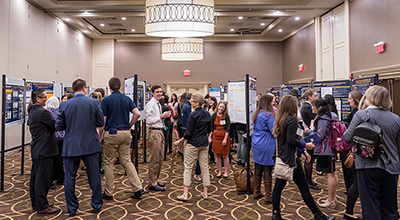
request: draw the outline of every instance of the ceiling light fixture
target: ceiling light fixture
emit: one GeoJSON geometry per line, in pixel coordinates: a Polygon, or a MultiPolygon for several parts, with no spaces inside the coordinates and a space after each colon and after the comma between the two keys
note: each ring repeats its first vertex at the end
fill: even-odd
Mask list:
{"type": "Polygon", "coordinates": [[[135,29],[131,29],[132,32],[135,32],[135,29]]]}
{"type": "Polygon", "coordinates": [[[85,33],[86,33],[90,32],[87,30],[82,31],[85,33]]]}
{"type": "Polygon", "coordinates": [[[278,32],[282,32],[284,30],[280,29],[279,28],[278,32]]]}
{"type": "Polygon", "coordinates": [[[238,19],[241,19],[239,20],[243,19],[243,16],[239,16],[238,19]]]}
{"type": "Polygon", "coordinates": [[[67,18],[63,20],[67,21],[71,21],[70,20],[69,18],[67,18]]]}
{"type": "Polygon", "coordinates": [[[126,20],[126,17],[122,17],[121,20],[126,20]]]}
{"type": "Polygon", "coordinates": [[[162,40],[162,60],[171,61],[188,61],[203,60],[203,39],[199,38],[168,38],[162,40]]]}
{"type": "Polygon", "coordinates": [[[295,20],[300,20],[300,18],[299,17],[295,17],[295,20]]]}
{"type": "Polygon", "coordinates": [[[145,15],[145,31],[146,35],[158,37],[195,37],[210,36],[214,34],[214,0],[146,0],[145,15]]]}
{"type": "Polygon", "coordinates": [[[230,31],[234,31],[234,29],[230,29],[230,31]]]}
{"type": "Polygon", "coordinates": [[[103,23],[101,23],[100,26],[104,27],[106,25],[103,23]]]}
{"type": "Polygon", "coordinates": [[[265,23],[262,23],[259,25],[264,26],[265,26],[265,23]]]}

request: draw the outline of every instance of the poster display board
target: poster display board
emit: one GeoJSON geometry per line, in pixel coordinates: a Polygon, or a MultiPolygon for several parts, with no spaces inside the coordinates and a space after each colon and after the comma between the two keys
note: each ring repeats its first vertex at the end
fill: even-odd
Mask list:
{"type": "Polygon", "coordinates": [[[214,96],[217,100],[218,104],[220,102],[221,98],[220,99],[221,93],[221,89],[218,87],[214,88],[210,88],[209,90],[209,94],[210,96],[214,96]]]}
{"type": "Polygon", "coordinates": [[[281,88],[281,92],[280,96],[283,97],[287,95],[293,88],[291,85],[282,85],[281,88]]]}
{"type": "Polygon", "coordinates": [[[373,77],[368,77],[353,79],[352,82],[352,90],[356,90],[362,92],[363,95],[365,95],[366,90],[370,87],[374,85],[377,85],[377,81],[375,76],[371,76],[373,77]]]}
{"type": "Polygon", "coordinates": [[[5,124],[6,122],[5,128],[10,127],[21,124],[23,123],[25,98],[24,96],[25,88],[25,84],[23,80],[14,79],[10,78],[6,78],[5,87],[5,124]]]}
{"type": "Polygon", "coordinates": [[[125,95],[128,96],[133,102],[133,98],[134,84],[134,77],[129,78],[125,79],[125,95]]]}
{"type": "Polygon", "coordinates": [[[226,102],[228,101],[228,85],[220,85],[220,100],[226,102]]]}
{"type": "Polygon", "coordinates": [[[293,90],[294,89],[298,90],[299,95],[299,99],[301,99],[302,94],[306,93],[304,92],[306,91],[310,88],[311,88],[310,84],[291,84],[293,90]]]}
{"type": "Polygon", "coordinates": [[[344,119],[342,118],[347,118],[351,111],[349,102],[348,101],[348,94],[350,93],[351,89],[351,81],[349,80],[337,80],[335,81],[325,81],[313,82],[313,89],[318,93],[318,97],[321,98],[325,97],[325,95],[329,94],[333,95],[339,115],[338,115],[340,120],[344,119]]]}
{"type": "Polygon", "coordinates": [[[230,117],[231,123],[241,123],[246,124],[246,106],[245,102],[246,98],[245,89],[245,81],[241,81],[237,82],[228,82],[228,112],[230,117]]]}
{"type": "Polygon", "coordinates": [[[257,83],[256,79],[249,77],[249,107],[250,113],[249,111],[250,117],[250,135],[252,135],[253,131],[253,116],[257,108],[257,103],[258,99],[257,94],[257,83]]]}
{"type": "Polygon", "coordinates": [[[54,83],[54,96],[59,97],[57,98],[61,98],[62,94],[62,84],[58,83],[54,83]]]}
{"type": "Polygon", "coordinates": [[[73,96],[74,92],[72,86],[73,85],[63,85],[63,94],[67,94],[65,95],[72,94],[73,96]]]}

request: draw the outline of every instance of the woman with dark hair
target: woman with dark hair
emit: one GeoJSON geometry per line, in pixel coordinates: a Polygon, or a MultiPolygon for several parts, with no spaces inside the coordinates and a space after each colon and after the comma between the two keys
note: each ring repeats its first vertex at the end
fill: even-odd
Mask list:
{"type": "MultiPolygon", "coordinates": [[[[358,190],[358,186],[357,182],[356,173],[354,168],[347,168],[344,164],[347,158],[347,156],[350,150],[349,150],[342,153],[341,155],[343,175],[347,192],[346,209],[344,215],[344,219],[353,220],[360,220],[353,212],[355,204],[359,196],[358,190]]],[[[349,102],[352,109],[351,113],[344,121],[347,126],[351,123],[353,117],[358,110],[366,109],[358,106],[361,102],[363,96],[361,92],[356,90],[349,93],[349,102]]]]}
{"type": "Polygon", "coordinates": [[[318,99],[313,102],[313,108],[312,106],[313,113],[317,115],[317,116],[314,122],[314,130],[312,131],[309,129],[305,132],[309,134],[312,132],[317,134],[319,139],[319,143],[315,143],[314,153],[317,157],[316,170],[321,172],[326,173],[328,186],[328,198],[324,202],[318,205],[322,207],[327,207],[336,208],[336,194],[338,182],[338,177],[335,171],[335,161],[334,157],[337,152],[330,148],[331,128],[332,130],[330,123],[334,121],[339,121],[337,114],[331,111],[331,107],[329,106],[327,101],[322,99],[318,99]]]}
{"type": "MultiPolygon", "coordinates": [[[[299,189],[303,200],[312,212],[316,220],[332,220],[336,217],[328,217],[318,208],[309,190],[308,183],[303,171],[300,160],[300,156],[304,152],[304,148],[311,149],[315,147],[313,143],[307,143],[300,141],[300,137],[296,134],[299,128],[297,117],[298,107],[296,98],[292,96],[284,96],[279,104],[278,112],[275,118],[275,122],[273,132],[277,140],[277,146],[278,150],[277,155],[283,162],[291,167],[295,167],[293,173],[293,180],[299,189]],[[295,156],[297,151],[297,157],[295,156]]],[[[287,183],[287,180],[276,178],[275,184],[272,197],[273,197],[273,213],[272,220],[282,220],[280,212],[280,201],[282,192],[287,183]]],[[[305,153],[307,160],[310,161],[310,156],[306,153],[305,153]]]]}
{"type": "Polygon", "coordinates": [[[338,112],[334,98],[331,94],[326,94],[324,98],[326,101],[330,110],[330,112],[334,112],[337,116],[338,114],[338,112]]]}
{"type": "Polygon", "coordinates": [[[400,148],[400,120],[399,116],[389,111],[392,104],[389,91],[385,87],[379,86],[372,86],[365,92],[365,103],[367,107],[365,110],[360,110],[356,112],[348,128],[343,137],[346,142],[350,142],[353,136],[355,127],[368,120],[381,128],[383,134],[382,139],[383,152],[377,160],[363,158],[355,154],[355,163],[356,175],[362,211],[363,220],[391,220],[398,219],[397,209],[398,197],[397,199],[398,181],[398,177],[400,173],[400,162],[399,158],[400,148]]]}
{"type": "MultiPolygon", "coordinates": [[[[217,107],[218,101],[217,103],[217,99],[213,96],[210,96],[208,99],[208,111],[210,114],[211,117],[214,113],[217,107]]],[[[214,164],[215,162],[215,156],[212,150],[212,143],[210,143],[209,146],[209,152],[208,152],[210,156],[210,164],[214,164]]],[[[238,159],[239,161],[239,157],[238,155],[238,159]]],[[[239,152],[239,148],[238,151],[239,152]]],[[[239,153],[237,154],[239,155],[239,153]]]]}
{"type": "Polygon", "coordinates": [[[271,104],[273,97],[269,95],[263,95],[260,99],[256,110],[253,116],[253,132],[251,145],[253,154],[253,160],[255,164],[254,199],[257,200],[264,197],[260,190],[261,186],[262,177],[264,177],[265,199],[264,202],[267,204],[272,202],[272,170],[275,163],[273,159],[276,143],[276,139],[273,135],[273,128],[275,120],[275,113],[271,104]]]}
{"type": "Polygon", "coordinates": [[[172,115],[174,114],[174,110],[169,104],[169,99],[168,95],[164,94],[160,100],[160,102],[162,109],[162,113],[169,111],[171,112],[171,117],[168,117],[164,119],[164,122],[165,128],[163,131],[165,139],[164,142],[164,162],[166,159],[166,154],[169,147],[169,151],[172,152],[172,132],[173,120],[172,115]]]}
{"type": "Polygon", "coordinates": [[[171,96],[171,101],[174,111],[175,114],[172,116],[174,120],[173,125],[173,131],[176,137],[176,139],[179,139],[178,128],[178,105],[179,105],[177,96],[174,92],[171,96]]]}
{"type": "Polygon", "coordinates": [[[209,139],[209,143],[213,143],[213,151],[216,155],[216,162],[218,171],[217,178],[221,178],[221,171],[222,167],[221,156],[222,155],[224,162],[225,173],[222,177],[227,178],[229,174],[229,158],[228,156],[230,152],[230,140],[229,136],[230,126],[230,118],[228,114],[227,104],[224,102],[219,102],[217,110],[211,117],[211,133],[209,139]]]}

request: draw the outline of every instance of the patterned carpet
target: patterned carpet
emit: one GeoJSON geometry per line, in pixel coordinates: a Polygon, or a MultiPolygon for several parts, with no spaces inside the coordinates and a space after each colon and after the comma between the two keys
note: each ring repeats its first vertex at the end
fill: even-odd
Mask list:
{"type": "MultiPolygon", "coordinates": [[[[76,193],[80,202],[80,207],[75,217],[69,218],[65,202],[63,186],[59,186],[54,190],[49,190],[48,201],[54,201],[56,207],[62,208],[59,213],[45,216],[32,212],[29,196],[29,175],[14,175],[20,173],[20,153],[11,154],[6,156],[5,167],[5,189],[14,191],[0,194],[0,219],[121,219],[172,219],[176,220],[185,219],[214,220],[237,219],[271,219],[272,205],[265,205],[262,199],[255,201],[252,195],[237,195],[232,173],[241,171],[241,167],[235,164],[230,166],[230,177],[226,179],[222,178],[216,178],[216,164],[210,165],[210,173],[212,177],[208,200],[204,200],[199,196],[203,185],[191,183],[190,192],[190,200],[185,203],[176,200],[176,196],[182,193],[183,171],[182,159],[176,152],[167,155],[167,159],[164,163],[161,176],[161,181],[167,184],[165,192],[153,192],[143,195],[142,200],[135,200],[130,198],[131,193],[125,191],[130,190],[127,177],[123,176],[124,172],[122,165],[115,165],[115,192],[113,201],[104,200],[104,205],[100,213],[96,214],[87,212],[93,209],[90,204],[91,191],[88,184],[85,171],[79,169],[76,185],[76,193]]],[[[313,216],[302,200],[297,188],[293,182],[289,182],[282,195],[281,206],[284,219],[313,219],[313,216]]],[[[320,208],[323,212],[341,219],[345,210],[345,204],[346,198],[340,163],[336,163],[336,168],[339,172],[338,204],[336,209],[320,208]]],[[[311,191],[316,201],[318,201],[327,195],[326,177],[313,175],[314,179],[323,189],[319,191],[313,190],[311,191]]],[[[139,163],[139,176],[147,189],[147,164],[139,163]]],[[[26,147],[25,173],[29,173],[31,164],[29,147],[26,147]]],[[[355,208],[355,213],[361,217],[360,204],[358,201],[355,208]]],[[[139,148],[140,162],[143,161],[143,148],[139,148]]],[[[235,161],[236,154],[232,153],[235,161]]]]}

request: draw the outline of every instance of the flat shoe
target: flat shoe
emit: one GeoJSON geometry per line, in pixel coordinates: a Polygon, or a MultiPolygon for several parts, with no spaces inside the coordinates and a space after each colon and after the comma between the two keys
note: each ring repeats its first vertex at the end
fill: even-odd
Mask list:
{"type": "Polygon", "coordinates": [[[220,174],[215,177],[220,178],[221,178],[222,175],[220,174]]]}
{"type": "Polygon", "coordinates": [[[230,176],[228,175],[223,175],[223,178],[228,178],[230,176]]]}
{"type": "Polygon", "coordinates": [[[188,201],[188,198],[184,197],[184,195],[180,195],[182,196],[177,196],[177,200],[185,202],[188,201]]]}
{"type": "Polygon", "coordinates": [[[201,194],[201,197],[205,200],[209,199],[208,198],[208,195],[204,195],[203,191],[201,194]]]}

